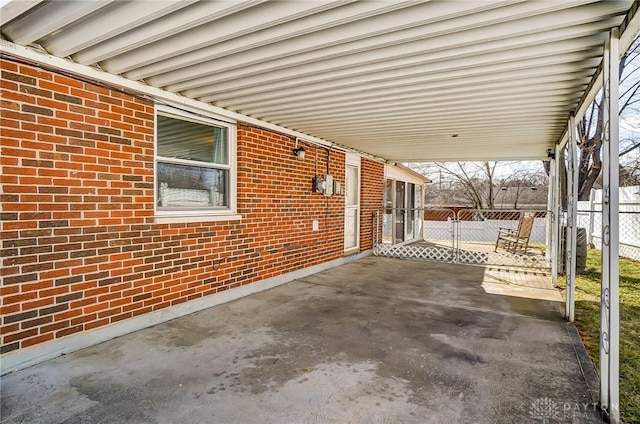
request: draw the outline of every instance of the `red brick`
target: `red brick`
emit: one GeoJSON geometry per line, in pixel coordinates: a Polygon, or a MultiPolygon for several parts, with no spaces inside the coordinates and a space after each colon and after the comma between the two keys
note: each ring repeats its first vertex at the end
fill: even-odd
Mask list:
{"type": "MultiPolygon", "coordinates": [[[[15,248],[48,247],[49,251],[8,258],[9,277],[20,275],[20,267],[33,267],[34,281],[9,280],[15,284],[0,286],[4,297],[36,293],[43,297],[23,300],[13,305],[29,306],[27,310],[7,309],[15,321],[6,325],[19,343],[32,345],[101,326],[250,283],[342,257],[344,196],[327,197],[309,192],[309,184],[315,172],[313,161],[295,161],[291,154],[295,139],[241,123],[237,125],[238,205],[243,221],[154,225],[154,127],[154,107],[151,103],[117,91],[31,66],[29,73],[38,75],[38,86],[19,81],[18,65],[3,61],[14,80],[2,80],[2,89],[21,100],[4,99],[10,103],[0,116],[10,122],[3,138],[2,185],[3,212],[18,214],[18,221],[2,221],[9,240],[36,239],[36,244],[15,248]],[[24,321],[41,318],[32,314],[37,310],[44,310],[57,321],[41,327],[39,335],[20,334],[18,326],[24,321]],[[310,228],[312,219],[321,219],[322,231],[314,233],[310,228]],[[11,291],[14,285],[24,291],[11,291]]],[[[384,164],[362,160],[362,209],[381,207],[384,164]]],[[[330,172],[339,181],[344,182],[344,154],[333,151],[330,172]]],[[[368,246],[372,220],[361,219],[361,247],[368,246]]],[[[326,169],[326,155],[319,153],[318,169],[326,169]]]]}
{"type": "Polygon", "coordinates": [[[84,84],[83,82],[72,78],[60,75],[54,75],[53,81],[54,81],[59,84],[66,86],[78,88],[83,88],[84,84]]]}
{"type": "Polygon", "coordinates": [[[31,76],[35,77],[41,80],[52,80],[53,76],[50,72],[28,65],[21,65],[20,68],[20,73],[31,76]]]}
{"type": "Polygon", "coordinates": [[[49,333],[50,334],[45,334],[38,336],[26,339],[21,342],[21,347],[23,348],[38,344],[44,343],[44,342],[52,340],[54,338],[53,334],[49,333]]]}
{"type": "Polygon", "coordinates": [[[38,330],[37,328],[33,328],[28,330],[17,333],[10,334],[3,337],[2,342],[3,344],[7,344],[34,336],[38,334],[38,330]]]}
{"type": "Polygon", "coordinates": [[[55,337],[58,338],[70,335],[76,333],[80,332],[84,329],[83,325],[78,325],[67,328],[66,328],[55,333],[55,337]]]}
{"type": "Polygon", "coordinates": [[[49,81],[44,80],[39,82],[39,86],[44,89],[62,93],[69,93],[70,91],[70,87],[64,84],[61,84],[49,81]]]}
{"type": "Polygon", "coordinates": [[[105,318],[103,319],[85,324],[85,329],[88,330],[106,325],[110,323],[110,319],[109,318],[105,318]]]}

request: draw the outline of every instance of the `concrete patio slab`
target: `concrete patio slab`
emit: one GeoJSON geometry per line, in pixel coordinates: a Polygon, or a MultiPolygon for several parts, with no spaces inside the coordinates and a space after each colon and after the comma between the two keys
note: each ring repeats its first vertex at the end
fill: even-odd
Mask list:
{"type": "Polygon", "coordinates": [[[600,423],[576,351],[582,348],[572,335],[572,327],[561,319],[559,293],[550,287],[530,287],[485,277],[485,267],[370,257],[242,299],[115,339],[2,377],[2,423],[446,423],[600,423]]]}

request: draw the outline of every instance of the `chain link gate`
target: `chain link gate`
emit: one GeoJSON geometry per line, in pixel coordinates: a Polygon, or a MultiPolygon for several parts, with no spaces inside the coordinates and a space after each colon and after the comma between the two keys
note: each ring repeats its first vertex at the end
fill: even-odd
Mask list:
{"type": "Polygon", "coordinates": [[[382,256],[450,262],[455,261],[455,243],[454,234],[455,212],[450,209],[404,209],[388,208],[382,212],[382,238],[376,241],[373,255],[382,256]],[[408,233],[403,224],[394,224],[398,212],[402,213],[409,212],[419,212],[422,217],[421,239],[412,239],[408,242],[404,241],[408,233]],[[429,226],[424,225],[429,222],[429,226]],[[424,236],[428,233],[428,238],[424,236]]]}
{"type": "Polygon", "coordinates": [[[373,255],[428,260],[462,264],[491,265],[543,269],[550,268],[549,254],[546,250],[548,230],[548,219],[552,218],[549,212],[542,210],[494,210],[462,209],[456,212],[452,209],[439,208],[401,209],[389,208],[375,214],[382,234],[375,239],[373,255]],[[404,224],[396,222],[394,217],[418,211],[422,217],[422,230],[419,237],[407,238],[410,233],[404,224]]]}
{"type": "Polygon", "coordinates": [[[457,215],[457,262],[470,264],[497,265],[530,268],[550,268],[550,262],[546,253],[548,211],[522,210],[473,210],[465,209],[459,211],[457,215]]]}

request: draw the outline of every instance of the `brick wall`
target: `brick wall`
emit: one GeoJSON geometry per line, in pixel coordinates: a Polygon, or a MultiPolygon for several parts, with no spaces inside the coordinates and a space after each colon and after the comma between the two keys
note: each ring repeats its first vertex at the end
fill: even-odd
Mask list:
{"type": "MultiPolygon", "coordinates": [[[[234,244],[241,243],[238,249],[227,261],[230,267],[237,268],[236,273],[230,276],[244,283],[266,278],[339,258],[343,255],[344,221],[344,196],[325,196],[311,191],[314,173],[314,148],[306,145],[307,157],[304,161],[296,159],[292,153],[296,141],[289,137],[244,124],[238,124],[238,211],[243,217],[242,223],[236,226],[236,236],[234,244]],[[312,231],[312,220],[319,220],[319,231],[312,231]],[[236,265],[237,260],[243,265],[236,265]]],[[[345,155],[339,152],[331,151],[330,172],[344,180],[345,166],[345,155]]],[[[318,173],[325,173],[328,156],[325,149],[318,148],[318,173]]]]}
{"type": "MultiPolygon", "coordinates": [[[[146,100],[31,66],[4,60],[0,62],[2,77],[0,181],[2,260],[0,279],[2,352],[8,352],[105,325],[246,284],[338,258],[343,255],[344,196],[327,197],[311,192],[315,149],[307,145],[307,159],[301,162],[292,156],[293,138],[243,124],[238,124],[238,211],[244,218],[240,221],[181,224],[153,224],[153,104],[146,100]],[[319,220],[320,231],[312,232],[312,220],[319,220]]],[[[363,161],[363,205],[381,204],[382,164],[363,161]]],[[[344,154],[332,151],[330,172],[344,183],[344,154]]],[[[317,149],[319,173],[324,173],[327,157],[326,149],[317,149]]],[[[361,239],[366,247],[371,229],[364,219],[361,239]]]]}
{"type": "Polygon", "coordinates": [[[378,222],[378,236],[382,238],[382,214],[384,187],[384,164],[363,158],[361,161],[361,197],[360,202],[361,206],[360,221],[360,251],[372,249],[375,235],[375,223],[378,222]],[[379,218],[376,214],[376,211],[380,213],[379,218]]]}

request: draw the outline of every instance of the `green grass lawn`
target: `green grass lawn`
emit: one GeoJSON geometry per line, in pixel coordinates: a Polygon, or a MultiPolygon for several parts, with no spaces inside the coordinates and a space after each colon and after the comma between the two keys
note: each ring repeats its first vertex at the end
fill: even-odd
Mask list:
{"type": "MultiPolygon", "coordinates": [[[[622,258],[620,258],[620,311],[621,315],[620,334],[620,390],[622,418],[625,423],[640,423],[640,263],[622,258]]],[[[589,250],[587,257],[587,266],[585,271],[577,277],[575,323],[581,335],[590,356],[596,366],[599,366],[600,289],[601,267],[601,253],[597,250],[589,250]]]]}

